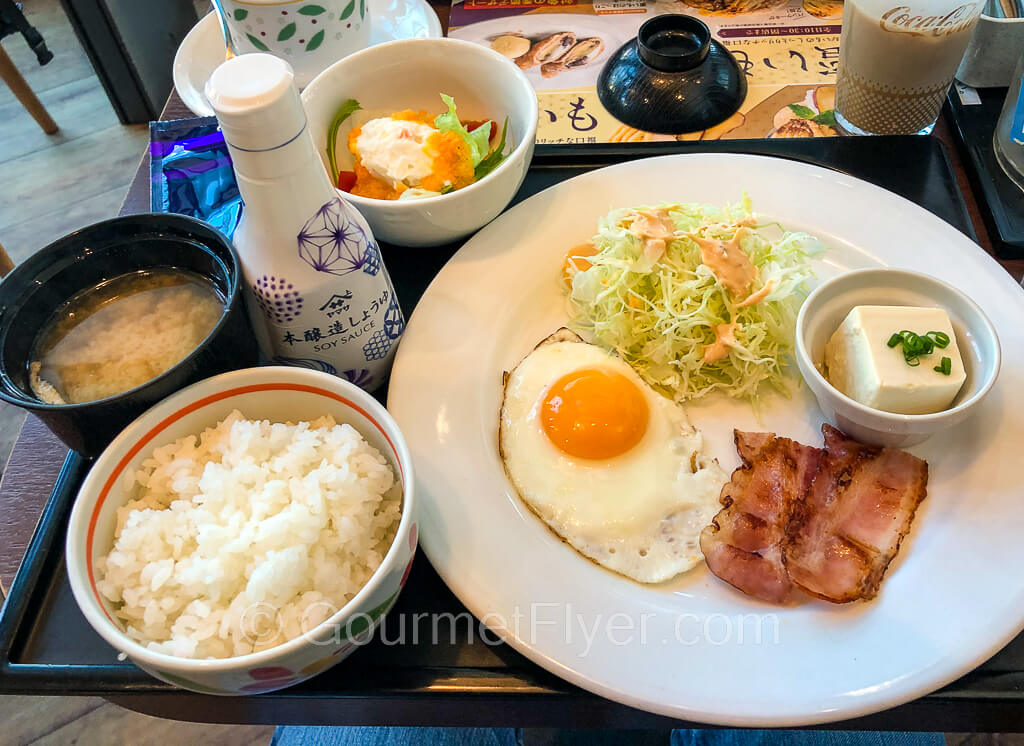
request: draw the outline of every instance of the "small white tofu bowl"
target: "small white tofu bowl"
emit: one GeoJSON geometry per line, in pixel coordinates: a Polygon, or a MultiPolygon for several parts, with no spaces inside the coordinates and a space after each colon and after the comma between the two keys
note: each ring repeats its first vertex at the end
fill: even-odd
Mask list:
{"type": "MultiPolygon", "coordinates": [[[[387,411],[368,393],[341,378],[321,372],[292,367],[261,367],[234,371],[200,381],[163,400],[136,419],[97,458],[78,493],[71,513],[66,544],[67,571],[74,598],[90,625],[108,643],[154,677],[179,687],[203,694],[242,695],[274,691],[304,681],[333,666],[371,639],[375,628],[394,603],[408,576],[418,542],[411,457],[401,432],[387,411]],[[286,422],[310,421],[329,413],[337,422],[351,425],[390,462],[402,490],[402,512],[396,535],[377,569],[354,596],[322,621],[281,644],[241,656],[211,659],[186,658],[155,651],[127,635],[112,603],[97,589],[96,562],[111,550],[120,508],[131,497],[123,485],[156,448],[200,432],[226,418],[236,408],[247,418],[286,422]]],[[[237,622],[245,639],[256,642],[281,630],[280,614],[269,603],[253,603],[237,622]]]]}
{"type": "Polygon", "coordinates": [[[364,216],[378,240],[411,247],[439,245],[465,237],[494,219],[510,202],[521,185],[533,155],[539,110],[536,94],[525,74],[509,59],[479,44],[453,39],[408,39],[377,45],[348,56],[325,69],[303,90],[302,99],[317,150],[329,171],[326,149],[328,129],[338,109],[349,99],[356,99],[363,108],[340,125],[335,152],[340,170],[352,170],[354,161],[347,147],[349,131],[371,119],[408,109],[439,113],[445,111],[440,93],[453,96],[461,121],[493,120],[500,129],[508,117],[507,157],[494,171],[472,184],[448,194],[422,199],[382,200],[342,193],[364,216]]]}
{"type": "Polygon", "coordinates": [[[822,284],[809,295],[800,310],[796,326],[795,355],[798,367],[827,419],[852,437],[867,444],[891,447],[906,447],[922,442],[934,434],[960,423],[975,411],[995,383],[1001,364],[1000,345],[993,325],[977,304],[955,288],[930,276],[898,269],[865,269],[846,273],[822,284]],[[964,364],[966,380],[949,408],[933,414],[896,414],[868,407],[844,395],[827,380],[822,372],[826,344],[853,307],[866,305],[939,307],[947,311],[964,364]]]}

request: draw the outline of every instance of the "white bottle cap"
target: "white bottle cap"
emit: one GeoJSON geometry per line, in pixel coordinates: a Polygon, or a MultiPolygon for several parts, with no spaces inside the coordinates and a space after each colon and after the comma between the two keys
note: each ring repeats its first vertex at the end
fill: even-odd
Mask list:
{"type": "Polygon", "coordinates": [[[294,83],[294,73],[289,63],[270,54],[252,53],[232,58],[219,65],[206,84],[206,96],[215,112],[227,142],[235,148],[248,151],[263,151],[277,148],[295,138],[302,130],[306,121],[298,91],[294,83]]]}

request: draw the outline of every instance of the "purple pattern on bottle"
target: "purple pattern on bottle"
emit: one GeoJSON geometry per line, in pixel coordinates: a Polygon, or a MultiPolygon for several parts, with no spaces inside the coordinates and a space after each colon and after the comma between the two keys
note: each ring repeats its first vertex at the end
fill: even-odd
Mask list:
{"type": "Polygon", "coordinates": [[[372,379],[372,375],[368,369],[353,369],[344,371],[339,374],[342,378],[358,386],[364,387],[370,383],[372,379]]]}
{"type": "MultiPolygon", "coordinates": [[[[337,370],[333,365],[321,360],[310,358],[296,358],[280,356],[276,356],[271,359],[271,362],[278,364],[315,370],[335,375],[339,374],[337,370]]],[[[346,371],[344,375],[347,379],[347,374],[351,371],[346,371]]]]}
{"type": "Polygon", "coordinates": [[[346,217],[345,205],[339,198],[335,198],[321,207],[305,224],[297,237],[299,256],[316,271],[342,276],[361,269],[372,276],[380,271],[380,259],[378,250],[357,222],[346,217]]]}
{"type": "Polygon", "coordinates": [[[282,277],[264,275],[257,280],[252,287],[255,299],[266,317],[278,325],[292,322],[301,315],[304,301],[299,292],[295,290],[294,285],[282,277]]]}

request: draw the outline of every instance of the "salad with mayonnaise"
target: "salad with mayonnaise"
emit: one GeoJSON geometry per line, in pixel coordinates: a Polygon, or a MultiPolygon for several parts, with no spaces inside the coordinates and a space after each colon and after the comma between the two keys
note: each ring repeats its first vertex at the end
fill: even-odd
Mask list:
{"type": "Polygon", "coordinates": [[[354,99],[347,100],[335,116],[328,131],[327,156],[338,188],[358,196],[388,200],[406,200],[439,196],[460,189],[484,178],[504,160],[508,122],[507,117],[498,138],[496,122],[490,121],[463,121],[459,119],[453,97],[441,93],[441,98],[448,110],[434,117],[424,111],[405,110],[369,120],[349,132],[347,145],[354,159],[353,171],[338,169],[336,152],[339,127],[361,107],[354,99]]]}
{"type": "Polygon", "coordinates": [[[613,209],[600,222],[592,241],[569,250],[562,270],[573,314],[572,326],[597,345],[616,352],[653,386],[679,403],[718,390],[734,397],[754,400],[762,383],[786,392],[785,375],[790,363],[797,313],[808,291],[807,282],[813,277],[810,260],[826,251],[823,242],[807,233],[787,231],[774,222],[761,222],[753,212],[748,196],[738,204],[721,207],[689,203],[613,209]]]}

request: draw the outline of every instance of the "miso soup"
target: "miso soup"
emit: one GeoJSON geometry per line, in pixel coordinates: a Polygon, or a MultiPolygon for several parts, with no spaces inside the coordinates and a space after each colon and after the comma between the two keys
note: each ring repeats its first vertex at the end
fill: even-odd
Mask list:
{"type": "Polygon", "coordinates": [[[30,366],[30,384],[35,395],[45,402],[53,404],[81,403],[98,400],[130,390],[162,374],[191,353],[214,328],[224,312],[225,302],[211,283],[198,275],[183,270],[162,268],[124,274],[77,294],[59,308],[48,321],[35,341],[30,366]]]}

